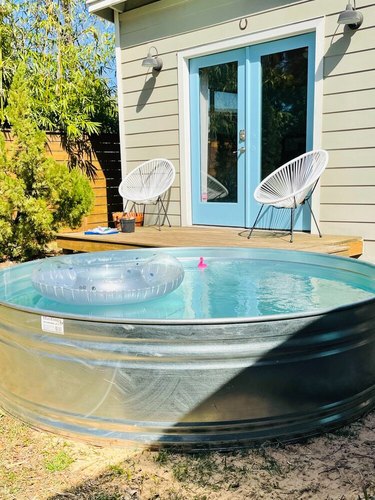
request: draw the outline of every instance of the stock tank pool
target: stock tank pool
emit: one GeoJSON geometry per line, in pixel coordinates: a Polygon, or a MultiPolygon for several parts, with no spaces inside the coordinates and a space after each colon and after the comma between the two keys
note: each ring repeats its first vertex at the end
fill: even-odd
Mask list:
{"type": "Polygon", "coordinates": [[[144,260],[167,255],[178,261],[183,270],[176,288],[151,300],[133,303],[102,304],[52,300],[42,294],[35,281],[43,261],[35,261],[3,269],[0,274],[0,403],[5,410],[35,427],[100,444],[170,446],[189,449],[238,447],[267,440],[293,440],[334,428],[357,418],[375,406],[375,267],[364,262],[320,254],[262,249],[206,248],[171,248],[159,250],[133,250],[72,255],[48,259],[48,266],[65,265],[75,272],[83,269],[88,278],[96,268],[101,279],[105,279],[98,262],[138,259],[144,260]],[[94,259],[95,265],[85,269],[85,258],[94,259]]]}

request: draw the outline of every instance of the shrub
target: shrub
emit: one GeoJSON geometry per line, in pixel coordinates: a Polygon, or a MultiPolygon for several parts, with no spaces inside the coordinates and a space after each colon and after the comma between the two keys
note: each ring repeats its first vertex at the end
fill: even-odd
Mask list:
{"type": "Polygon", "coordinates": [[[20,67],[15,76],[9,94],[7,113],[11,124],[14,141],[10,148],[6,148],[4,137],[0,136],[0,258],[23,261],[43,256],[49,243],[54,239],[56,233],[62,226],[76,227],[80,225],[83,216],[91,210],[93,202],[93,192],[88,180],[77,167],[69,170],[66,164],[59,163],[46,155],[46,134],[39,130],[32,118],[30,99],[28,93],[24,68],[20,67]]]}

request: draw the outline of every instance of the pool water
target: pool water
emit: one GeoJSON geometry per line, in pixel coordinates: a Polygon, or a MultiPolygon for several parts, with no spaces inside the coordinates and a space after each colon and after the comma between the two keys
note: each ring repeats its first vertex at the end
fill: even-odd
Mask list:
{"type": "MultiPolygon", "coordinates": [[[[214,252],[210,249],[194,249],[182,251],[180,257],[177,249],[159,250],[164,253],[170,253],[177,257],[183,265],[185,274],[182,284],[173,292],[160,298],[136,304],[109,306],[99,306],[64,304],[46,298],[40,295],[31,282],[31,276],[35,263],[29,263],[13,269],[13,277],[4,274],[0,283],[0,300],[19,307],[58,314],[119,320],[202,320],[226,318],[242,318],[309,313],[335,308],[372,299],[375,293],[375,281],[356,269],[360,263],[353,261],[353,272],[348,265],[332,265],[332,257],[327,256],[327,263],[321,261],[325,256],[320,255],[317,262],[315,254],[303,254],[303,260],[299,252],[279,252],[280,259],[271,258],[267,258],[267,252],[247,254],[236,249],[235,254],[229,248],[214,252]],[[199,256],[204,256],[204,261],[208,266],[204,269],[198,268],[199,256]],[[295,258],[290,261],[291,253],[295,258]],[[288,260],[283,259],[288,253],[288,260]]],[[[333,258],[333,264],[345,262],[350,259],[333,258]]],[[[131,252],[135,255],[144,251],[126,251],[126,257],[131,252]]]]}

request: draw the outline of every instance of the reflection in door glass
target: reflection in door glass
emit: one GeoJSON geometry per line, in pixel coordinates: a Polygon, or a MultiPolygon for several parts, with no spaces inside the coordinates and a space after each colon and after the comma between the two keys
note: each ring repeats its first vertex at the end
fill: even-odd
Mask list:
{"type": "Polygon", "coordinates": [[[237,61],[203,68],[199,69],[200,85],[201,169],[201,202],[237,202],[237,155],[234,153],[237,149],[237,61]]]}
{"type": "Polygon", "coordinates": [[[262,179],[283,164],[306,151],[307,90],[308,62],[308,47],[261,56],[262,75],[262,179]]]}

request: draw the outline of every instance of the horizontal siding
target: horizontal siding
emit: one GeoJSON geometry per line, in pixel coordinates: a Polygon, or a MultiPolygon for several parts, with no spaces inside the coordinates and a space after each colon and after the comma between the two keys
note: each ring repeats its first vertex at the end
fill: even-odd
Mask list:
{"type": "Polygon", "coordinates": [[[134,120],[130,120],[126,122],[126,129],[127,135],[139,134],[146,133],[150,133],[156,131],[162,130],[167,131],[178,131],[178,115],[168,115],[166,116],[160,116],[153,118],[146,118],[134,120]]]}
{"type": "MultiPolygon", "coordinates": [[[[147,45],[142,45],[147,41],[158,41],[157,47],[160,55],[164,55],[171,52],[171,47],[176,51],[206,43],[238,37],[245,33],[257,32],[306,20],[326,15],[326,33],[332,40],[327,41],[327,51],[330,45],[334,46],[330,55],[335,55],[335,50],[345,52],[339,47],[349,46],[349,50],[363,50],[370,41],[367,36],[363,46],[360,40],[356,40],[357,32],[349,42],[340,42],[343,28],[337,26],[337,19],[340,12],[344,9],[342,0],[310,0],[285,2],[280,6],[280,1],[270,2],[239,0],[235,2],[228,0],[210,1],[193,0],[191,1],[161,1],[146,9],[130,12],[119,17],[127,27],[122,30],[121,46],[128,49],[123,56],[123,61],[130,61],[141,60],[147,55],[147,45]],[[243,32],[239,28],[239,20],[244,17],[248,19],[248,28],[243,32]]],[[[368,30],[375,25],[375,6],[371,5],[358,7],[364,15],[365,21],[360,30],[368,30]]]]}
{"type": "Polygon", "coordinates": [[[354,149],[330,150],[329,163],[328,168],[332,167],[345,169],[351,167],[374,167],[375,161],[375,144],[370,148],[354,149]]]}
{"type": "Polygon", "coordinates": [[[133,134],[127,136],[127,146],[129,149],[134,148],[145,148],[155,146],[162,144],[166,146],[174,145],[178,145],[178,131],[169,131],[165,131],[145,132],[141,134],[133,134]]]}
{"type": "Polygon", "coordinates": [[[181,219],[180,215],[175,215],[168,213],[168,215],[170,222],[172,226],[181,226],[181,219]]]}
{"type": "Polygon", "coordinates": [[[349,168],[328,168],[324,174],[324,176],[322,180],[322,184],[324,187],[329,186],[370,186],[370,185],[375,186],[375,168],[371,167],[351,167],[349,168]]]}
{"type": "Polygon", "coordinates": [[[324,147],[329,150],[332,149],[346,149],[367,148],[371,147],[374,143],[374,129],[367,128],[360,130],[354,130],[350,129],[350,123],[348,123],[348,130],[343,130],[335,132],[326,132],[324,135],[324,147]]]}
{"type": "Polygon", "coordinates": [[[328,59],[337,56],[341,58],[343,54],[349,55],[355,53],[360,53],[374,48],[373,40],[371,38],[371,30],[375,25],[375,4],[372,7],[363,9],[362,7],[357,8],[364,14],[364,23],[360,29],[353,33],[353,36],[342,36],[342,28],[335,33],[328,32],[329,28],[336,30],[338,25],[336,24],[337,16],[333,15],[329,17],[326,23],[325,52],[328,59]]]}
{"type": "MultiPolygon", "coordinates": [[[[176,160],[172,162],[176,170],[176,174],[173,186],[180,186],[180,175],[178,171],[179,169],[179,164],[178,160],[176,160]]],[[[131,172],[132,170],[140,165],[139,161],[128,161],[127,164],[127,168],[128,172],[131,172]]]]}
{"type": "MultiPolygon", "coordinates": [[[[344,28],[337,25],[338,14],[346,7],[342,0],[266,1],[239,0],[235,2],[228,0],[162,0],[151,5],[121,15],[122,83],[128,169],[132,169],[140,162],[153,157],[166,157],[175,162],[179,174],[177,52],[199,46],[228,39],[240,45],[242,35],[325,16],[325,55],[323,67],[324,80],[323,89],[322,146],[330,152],[329,166],[321,181],[321,217],[324,231],[340,234],[364,235],[370,243],[375,241],[375,219],[373,210],[375,167],[375,4],[357,6],[364,16],[364,22],[360,30],[344,34],[344,28]],[[163,69],[156,78],[141,65],[151,45],[156,46],[163,63],[163,69]],[[248,26],[243,32],[239,28],[239,20],[242,16],[247,18],[248,26]]],[[[179,220],[179,175],[174,185],[170,211],[175,221],[179,220]]]]}
{"type": "Polygon", "coordinates": [[[357,110],[373,108],[375,105],[375,88],[372,89],[358,90],[350,92],[339,92],[335,94],[329,94],[324,96],[323,105],[324,113],[328,113],[339,112],[349,110],[357,110]]]}
{"type": "MultiPolygon", "coordinates": [[[[142,61],[146,56],[148,48],[145,53],[145,50],[143,46],[139,48],[139,53],[137,58],[133,60],[128,60],[128,51],[121,51],[121,61],[123,69],[127,71],[122,75],[131,77],[135,76],[139,74],[146,74],[146,72],[151,72],[151,70],[146,68],[142,66],[142,61]]],[[[167,70],[177,68],[177,52],[169,52],[167,53],[161,53],[159,54],[163,61],[163,70],[158,74],[158,80],[166,68],[167,70]]]]}
{"type": "Polygon", "coordinates": [[[324,119],[324,131],[329,132],[345,130],[363,129],[371,129],[375,128],[375,106],[374,108],[363,110],[347,111],[343,111],[326,115],[324,119]]]}
{"type": "Polygon", "coordinates": [[[126,92],[126,86],[124,81],[123,87],[124,95],[124,102],[126,107],[132,106],[136,106],[140,114],[143,108],[150,104],[154,103],[158,103],[166,101],[177,101],[178,95],[176,83],[167,86],[161,87],[156,87],[148,92],[147,90],[141,89],[138,91],[126,92]]]}
{"type": "Polygon", "coordinates": [[[329,222],[321,221],[321,230],[323,234],[339,235],[363,237],[365,241],[368,240],[373,241],[375,240],[375,236],[373,228],[374,223],[361,223],[357,221],[345,222],[335,221],[329,222]]]}
{"type": "Polygon", "coordinates": [[[375,204],[375,186],[367,186],[326,186],[321,191],[321,203],[340,204],[344,204],[348,206],[348,214],[351,210],[351,206],[354,204],[375,204]]]}
{"type": "Polygon", "coordinates": [[[170,200],[174,202],[179,202],[180,196],[180,190],[178,187],[174,186],[172,186],[170,194],[170,200]]]}
{"type": "MultiPolygon", "coordinates": [[[[361,29],[349,36],[327,36],[325,41],[326,47],[326,55],[324,63],[323,134],[323,146],[330,151],[330,165],[322,180],[320,218],[323,231],[338,234],[359,235],[365,238],[364,251],[364,259],[375,259],[375,74],[375,48],[374,44],[375,30],[375,4],[360,9],[364,16],[364,22],[361,29]]],[[[335,19],[329,19],[326,26],[328,33],[335,27],[335,19]]]]}
{"type": "Polygon", "coordinates": [[[167,146],[160,145],[152,147],[132,148],[127,148],[126,157],[128,161],[133,161],[137,160],[138,162],[142,161],[146,161],[147,159],[163,157],[168,159],[172,161],[179,158],[179,149],[177,145],[167,146]]]}
{"type": "Polygon", "coordinates": [[[206,43],[210,40],[221,40],[241,35],[237,20],[246,16],[248,20],[247,32],[258,31],[269,29],[275,26],[281,26],[320,16],[325,13],[332,14],[337,18],[338,13],[343,9],[342,0],[312,0],[281,2],[277,0],[259,1],[238,0],[234,2],[230,0],[195,0],[187,1],[163,0],[142,10],[144,12],[136,11],[120,16],[126,25],[126,29],[122,30],[121,46],[130,48],[129,59],[137,59],[137,46],[148,40],[158,40],[158,46],[159,52],[169,52],[172,45],[178,50],[182,48],[181,44],[192,47],[200,43],[206,43]]]}
{"type": "Polygon", "coordinates": [[[321,210],[320,217],[321,215],[321,221],[328,222],[346,222],[367,223],[371,224],[375,219],[375,201],[373,205],[351,205],[349,211],[347,205],[340,205],[328,204],[322,205],[321,210]]]}
{"type": "Polygon", "coordinates": [[[375,239],[373,240],[369,240],[369,239],[364,242],[364,248],[363,259],[372,263],[375,264],[375,239]]]}
{"type": "Polygon", "coordinates": [[[146,81],[157,84],[157,88],[164,87],[168,87],[171,82],[177,82],[177,68],[170,68],[166,67],[161,71],[157,77],[154,77],[150,74],[148,78],[145,80],[144,68],[139,63],[139,68],[140,74],[134,77],[126,78],[126,93],[137,92],[144,87],[146,81]]]}
{"type": "MultiPolygon", "coordinates": [[[[334,56],[326,56],[324,62],[324,77],[368,71],[374,69],[374,65],[373,62],[375,58],[375,48],[374,48],[351,53],[346,53],[344,58],[342,53],[334,56]]],[[[371,36],[371,34],[368,29],[368,36],[371,36]]]]}
{"type": "Polygon", "coordinates": [[[337,75],[325,77],[324,86],[325,95],[340,93],[350,93],[354,91],[372,89],[375,87],[375,69],[368,70],[362,71],[356,73],[344,74],[337,75]]]}
{"type": "Polygon", "coordinates": [[[138,106],[130,105],[128,101],[125,102],[124,113],[125,121],[128,122],[134,120],[153,118],[156,118],[164,116],[177,115],[178,113],[178,103],[177,99],[173,100],[159,102],[149,103],[141,109],[138,106]]]}

